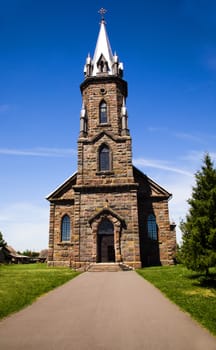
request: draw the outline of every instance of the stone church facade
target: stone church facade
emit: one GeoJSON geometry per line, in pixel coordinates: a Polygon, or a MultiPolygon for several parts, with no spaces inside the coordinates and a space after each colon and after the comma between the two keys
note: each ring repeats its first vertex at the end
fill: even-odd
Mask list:
{"type": "Polygon", "coordinates": [[[123,65],[116,54],[113,55],[106,29],[104,20],[102,19],[95,51],[93,58],[87,57],[84,69],[85,78],[80,87],[82,96],[82,106],[80,116],[80,133],[78,139],[78,170],[59,187],[47,197],[50,203],[49,254],[48,261],[49,265],[58,265],[84,269],[94,263],[120,263],[136,268],[143,266],[172,264],[176,247],[175,225],[170,223],[168,201],[172,195],[132,165],[132,142],[128,125],[128,118],[126,105],[127,91],[127,83],[123,78],[123,65]]]}

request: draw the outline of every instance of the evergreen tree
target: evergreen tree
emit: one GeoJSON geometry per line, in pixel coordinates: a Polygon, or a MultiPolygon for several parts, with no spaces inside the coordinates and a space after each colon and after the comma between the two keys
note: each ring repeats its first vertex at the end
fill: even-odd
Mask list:
{"type": "Polygon", "coordinates": [[[4,247],[8,244],[4,241],[3,236],[1,230],[0,233],[0,247],[4,247]]]}
{"type": "Polygon", "coordinates": [[[181,256],[186,267],[195,271],[205,271],[207,275],[209,271],[209,267],[216,266],[216,169],[214,169],[210,156],[207,153],[204,158],[202,169],[195,174],[196,183],[192,190],[192,197],[188,200],[189,206],[189,211],[184,222],[181,223],[180,227],[183,233],[183,242],[181,250],[181,256]]]}

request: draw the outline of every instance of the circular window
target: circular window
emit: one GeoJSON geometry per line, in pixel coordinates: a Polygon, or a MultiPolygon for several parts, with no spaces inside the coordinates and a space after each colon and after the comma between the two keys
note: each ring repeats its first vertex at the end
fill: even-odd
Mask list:
{"type": "Polygon", "coordinates": [[[100,90],[101,95],[105,95],[107,93],[106,89],[102,88],[100,90]]]}

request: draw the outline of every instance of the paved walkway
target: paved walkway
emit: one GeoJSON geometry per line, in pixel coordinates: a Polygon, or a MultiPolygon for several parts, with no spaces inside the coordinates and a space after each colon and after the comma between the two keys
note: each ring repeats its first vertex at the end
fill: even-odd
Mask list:
{"type": "Polygon", "coordinates": [[[7,350],[52,350],[69,350],[181,350],[216,350],[216,339],[200,326],[190,319],[188,315],[180,311],[175,305],[171,303],[155,288],[134,272],[112,272],[84,273],[73,280],[40,298],[32,305],[0,322],[0,350],[7,350]]]}

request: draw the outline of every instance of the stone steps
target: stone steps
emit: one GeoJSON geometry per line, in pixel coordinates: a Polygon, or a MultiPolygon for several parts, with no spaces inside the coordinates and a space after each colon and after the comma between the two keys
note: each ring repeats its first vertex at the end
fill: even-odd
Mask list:
{"type": "Polygon", "coordinates": [[[114,272],[125,271],[132,270],[132,268],[128,267],[128,266],[121,263],[91,263],[87,270],[89,272],[114,272]]]}

